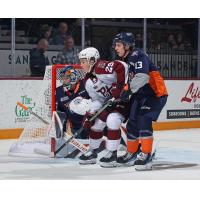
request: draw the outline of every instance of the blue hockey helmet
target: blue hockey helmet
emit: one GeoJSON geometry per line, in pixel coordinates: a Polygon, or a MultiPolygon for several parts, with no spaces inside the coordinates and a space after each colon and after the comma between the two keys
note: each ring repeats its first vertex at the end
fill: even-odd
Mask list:
{"type": "Polygon", "coordinates": [[[117,42],[122,42],[124,45],[135,46],[135,39],[133,34],[129,32],[120,32],[122,33],[118,33],[113,40],[113,46],[115,46],[117,42]]]}

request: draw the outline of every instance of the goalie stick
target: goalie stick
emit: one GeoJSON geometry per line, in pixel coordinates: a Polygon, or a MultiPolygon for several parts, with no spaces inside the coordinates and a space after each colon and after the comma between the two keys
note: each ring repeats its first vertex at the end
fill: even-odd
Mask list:
{"type": "MultiPolygon", "coordinates": [[[[77,139],[73,138],[72,139],[72,135],[66,132],[64,132],[64,133],[68,139],[70,138],[70,142],[69,140],[70,143],[71,144],[76,148],[80,150],[81,152],[85,153],[87,152],[89,148],[83,144],[78,141],[77,139]]],[[[48,125],[50,125],[50,123],[45,120],[37,114],[31,110],[26,106],[23,104],[19,102],[17,102],[17,106],[18,105],[21,107],[25,110],[29,111],[30,113],[31,114],[38,118],[40,120],[44,123],[48,125]]],[[[43,151],[42,153],[41,151],[41,155],[42,154],[48,155],[48,153],[43,151]]],[[[56,112],[55,113],[55,114],[57,117],[58,120],[59,118],[56,112]]],[[[36,151],[36,153],[40,153],[39,151],[36,151]]],[[[56,155],[55,153],[54,151],[54,155],[56,155]]],[[[61,123],[60,121],[59,123],[61,123]]],[[[66,138],[65,139],[66,141],[66,138]]]]}
{"type": "MultiPolygon", "coordinates": [[[[125,145],[123,145],[123,147],[121,148],[126,149],[127,143],[127,132],[126,128],[122,125],[120,128],[121,132],[121,137],[125,145]]],[[[64,158],[75,158],[80,152],[80,150],[79,149],[75,149],[74,151],[69,154],[65,155],[64,154],[64,158]]],[[[104,150],[106,146],[105,142],[107,141],[103,140],[99,147],[98,152],[100,152],[104,150]]]]}
{"type": "MultiPolygon", "coordinates": [[[[55,151],[55,155],[61,151],[72,139],[73,141],[73,138],[79,135],[84,129],[83,125],[78,131],[76,131],[74,135],[70,138],[65,138],[64,136],[65,142],[55,151]]],[[[102,107],[102,108],[97,111],[97,113],[92,116],[88,121],[91,122],[97,118],[103,111],[115,101],[115,100],[114,96],[113,98],[107,101],[102,107]]]]}

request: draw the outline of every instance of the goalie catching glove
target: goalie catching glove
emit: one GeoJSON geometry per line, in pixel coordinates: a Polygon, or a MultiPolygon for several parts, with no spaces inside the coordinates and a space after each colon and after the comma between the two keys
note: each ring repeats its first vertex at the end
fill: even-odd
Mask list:
{"type": "Polygon", "coordinates": [[[83,126],[86,130],[90,129],[94,122],[90,122],[89,120],[93,115],[89,112],[91,101],[90,99],[85,99],[81,97],[77,97],[71,101],[69,105],[69,108],[72,113],[76,113],[76,114],[84,116],[83,122],[83,126]]]}
{"type": "Polygon", "coordinates": [[[70,111],[73,113],[75,113],[79,115],[85,115],[87,111],[88,112],[89,111],[91,100],[89,99],[84,99],[84,98],[80,96],[78,97],[77,97],[70,102],[69,107],[70,111]]]}

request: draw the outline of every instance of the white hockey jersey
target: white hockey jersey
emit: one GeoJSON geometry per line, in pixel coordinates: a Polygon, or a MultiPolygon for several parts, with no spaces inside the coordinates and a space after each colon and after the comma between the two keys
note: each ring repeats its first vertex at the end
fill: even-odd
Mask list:
{"type": "Polygon", "coordinates": [[[85,86],[86,90],[91,98],[92,102],[90,108],[90,112],[93,113],[100,109],[103,103],[112,97],[111,88],[112,90],[112,84],[115,83],[120,86],[123,90],[123,88],[128,81],[128,65],[124,62],[116,60],[114,61],[100,61],[96,63],[93,69],[93,72],[91,76],[84,81],[86,81],[85,86]]]}

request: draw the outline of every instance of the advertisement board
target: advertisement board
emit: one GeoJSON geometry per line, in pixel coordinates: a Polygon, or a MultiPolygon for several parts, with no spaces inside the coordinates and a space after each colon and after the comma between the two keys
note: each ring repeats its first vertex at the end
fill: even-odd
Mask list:
{"type": "MultiPolygon", "coordinates": [[[[30,72],[29,63],[30,61],[29,50],[16,50],[15,61],[15,65],[16,69],[15,72],[15,76],[30,76],[30,72]]],[[[11,76],[12,74],[12,70],[11,51],[9,50],[0,50],[0,76],[11,76]]],[[[59,51],[48,51],[44,53],[47,57],[49,61],[50,65],[55,64],[58,52],[59,51]]]]}
{"type": "MultiPolygon", "coordinates": [[[[41,89],[42,80],[0,80],[0,88],[1,92],[0,99],[0,109],[1,113],[0,118],[0,129],[21,128],[25,126],[26,122],[29,117],[29,113],[18,106],[17,105],[17,101],[19,101],[27,106],[32,109],[34,108],[40,98],[39,99],[38,95],[41,89]]],[[[169,95],[168,100],[166,105],[162,111],[158,120],[160,122],[190,121],[200,120],[200,80],[165,80],[169,95]]],[[[46,105],[51,103],[44,100],[50,98],[48,92],[44,92],[43,102],[42,105],[46,105]]]]}
{"type": "Polygon", "coordinates": [[[158,121],[183,121],[200,120],[200,81],[198,80],[167,80],[169,81],[165,81],[168,91],[169,96],[168,99],[167,103],[162,112],[160,116],[158,121]]]}

